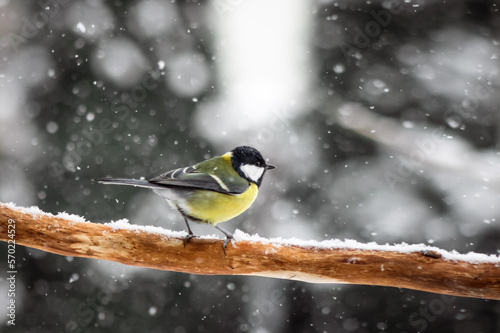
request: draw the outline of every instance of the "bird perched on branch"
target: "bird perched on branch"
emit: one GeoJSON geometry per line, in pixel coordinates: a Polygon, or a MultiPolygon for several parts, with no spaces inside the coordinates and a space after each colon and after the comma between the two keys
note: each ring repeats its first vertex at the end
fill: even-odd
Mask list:
{"type": "Polygon", "coordinates": [[[221,156],[206,160],[194,165],[169,171],[149,180],[142,180],[118,178],[108,178],[96,179],[99,183],[121,185],[127,185],[148,188],[164,198],[171,206],[179,211],[184,218],[188,232],[185,242],[195,236],[190,228],[189,221],[210,224],[225,234],[226,238],[223,245],[224,254],[228,241],[233,238],[232,234],[219,227],[218,223],[227,221],[239,215],[249,208],[256,198],[266,170],[277,168],[273,165],[267,164],[259,151],[249,146],[240,146],[221,156]]]}

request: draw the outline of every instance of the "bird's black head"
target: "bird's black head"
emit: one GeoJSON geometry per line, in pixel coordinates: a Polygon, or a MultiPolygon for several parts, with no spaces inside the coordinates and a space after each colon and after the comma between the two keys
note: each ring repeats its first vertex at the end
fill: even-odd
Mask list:
{"type": "Polygon", "coordinates": [[[241,146],[235,148],[231,151],[232,155],[231,159],[232,165],[235,171],[242,177],[249,181],[255,183],[258,187],[261,184],[265,171],[276,168],[275,165],[267,164],[259,151],[254,148],[247,146],[241,146]]]}

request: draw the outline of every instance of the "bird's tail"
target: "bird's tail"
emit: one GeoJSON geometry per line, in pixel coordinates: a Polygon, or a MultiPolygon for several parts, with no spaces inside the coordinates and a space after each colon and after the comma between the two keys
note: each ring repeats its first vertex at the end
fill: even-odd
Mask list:
{"type": "Polygon", "coordinates": [[[161,187],[163,187],[157,184],[153,183],[152,183],[146,180],[129,179],[123,178],[103,178],[99,179],[94,179],[92,180],[103,184],[122,185],[134,186],[139,187],[148,188],[152,189],[161,187]]]}

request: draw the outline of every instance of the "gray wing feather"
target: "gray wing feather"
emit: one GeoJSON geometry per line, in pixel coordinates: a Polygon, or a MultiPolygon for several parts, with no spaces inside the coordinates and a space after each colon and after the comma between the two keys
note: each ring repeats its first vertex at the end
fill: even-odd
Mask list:
{"type": "Polygon", "coordinates": [[[224,183],[214,175],[210,175],[206,173],[196,172],[196,168],[191,166],[189,167],[176,169],[149,180],[150,183],[166,186],[175,186],[191,188],[196,188],[209,190],[227,194],[239,194],[244,192],[248,187],[228,185],[224,183]]]}
{"type": "Polygon", "coordinates": [[[153,183],[152,183],[146,180],[129,179],[123,178],[103,178],[99,179],[95,179],[93,180],[103,184],[122,185],[134,186],[138,187],[151,188],[160,188],[163,186],[153,183]]]}

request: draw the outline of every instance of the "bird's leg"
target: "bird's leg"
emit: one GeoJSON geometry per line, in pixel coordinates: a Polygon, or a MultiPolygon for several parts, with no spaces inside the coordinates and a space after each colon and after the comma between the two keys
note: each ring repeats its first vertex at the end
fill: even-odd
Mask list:
{"type": "Polygon", "coordinates": [[[221,228],[216,225],[215,228],[216,228],[220,231],[225,234],[226,238],[224,241],[223,246],[223,251],[226,256],[226,252],[225,250],[228,243],[228,242],[234,238],[232,234],[225,230],[221,228]]]}
{"type": "Polygon", "coordinates": [[[184,246],[185,248],[186,244],[191,238],[196,237],[192,231],[188,222],[188,219],[184,216],[183,216],[188,230],[188,234],[184,239],[184,246]]]}

